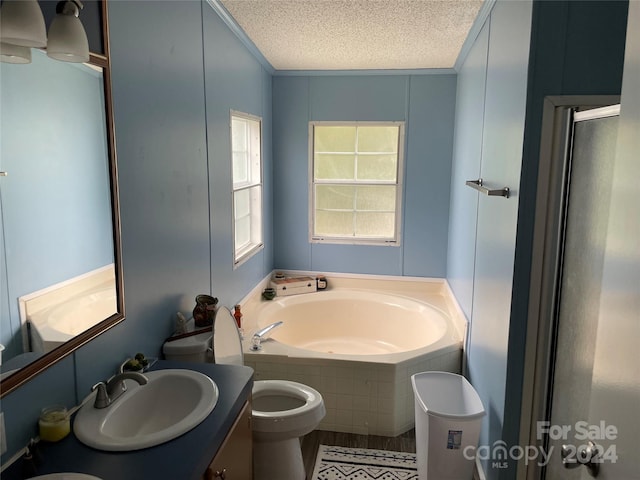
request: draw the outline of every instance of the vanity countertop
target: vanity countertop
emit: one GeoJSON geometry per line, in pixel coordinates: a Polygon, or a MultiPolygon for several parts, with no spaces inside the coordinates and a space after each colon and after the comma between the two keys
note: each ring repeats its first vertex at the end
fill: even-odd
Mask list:
{"type": "MultiPolygon", "coordinates": [[[[172,361],[158,361],[151,370],[178,368],[185,368],[201,372],[209,376],[217,385],[220,393],[218,401],[212,413],[196,427],[178,438],[157,446],[130,452],[109,452],[96,450],[81,443],[73,433],[57,443],[40,442],[39,447],[43,462],[38,469],[37,475],[60,472],[77,472],[93,475],[105,480],[138,480],[142,479],[167,480],[178,480],[201,479],[211,460],[222,444],[224,439],[251,393],[253,381],[253,370],[249,367],[200,363],[188,363],[172,361]]],[[[3,480],[22,479],[22,460],[19,460],[2,474],[3,480]]]]}

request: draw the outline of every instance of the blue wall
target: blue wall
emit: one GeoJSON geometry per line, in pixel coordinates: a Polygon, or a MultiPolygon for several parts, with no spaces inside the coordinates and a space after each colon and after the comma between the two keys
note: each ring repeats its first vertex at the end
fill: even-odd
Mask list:
{"type": "Polygon", "coordinates": [[[0,323],[0,342],[8,348],[3,354],[4,360],[23,352],[18,303],[20,297],[113,263],[113,244],[111,230],[111,202],[104,112],[102,76],[87,67],[55,61],[36,50],[29,65],[2,64],[0,85],[2,102],[0,156],[0,169],[8,172],[8,177],[0,177],[3,215],[3,237],[5,248],[0,251],[6,274],[1,280],[3,312],[0,323]]]}
{"type": "MultiPolygon", "coordinates": [[[[56,403],[75,405],[89,392],[91,385],[112,375],[123,359],[140,351],[150,356],[159,356],[163,340],[173,331],[176,311],[190,312],[194,306],[196,293],[214,293],[226,307],[233,305],[273,268],[271,232],[267,229],[263,251],[234,271],[231,244],[230,197],[229,108],[263,116],[265,181],[271,183],[271,77],[205,2],[164,1],[130,2],[111,1],[109,5],[111,41],[112,82],[119,178],[126,320],[1,400],[5,416],[9,449],[3,460],[22,447],[35,435],[40,407],[56,403]]],[[[265,188],[265,216],[270,223],[271,189],[265,188]]]]}
{"type": "Polygon", "coordinates": [[[204,13],[205,92],[209,167],[208,171],[210,199],[209,223],[211,227],[211,267],[210,274],[213,294],[220,299],[221,303],[230,307],[247,293],[273,269],[273,257],[271,196],[272,188],[271,133],[271,76],[239,42],[213,10],[205,4],[204,13]],[[262,117],[263,161],[263,219],[265,248],[239,267],[233,269],[232,203],[231,156],[230,143],[230,109],[262,117]]]}
{"type": "MultiPolygon", "coordinates": [[[[626,2],[508,2],[498,1],[459,71],[457,101],[447,277],[465,313],[471,322],[467,348],[468,374],[487,410],[479,443],[490,446],[501,440],[510,445],[518,444],[527,311],[533,222],[543,99],[545,95],[570,94],[616,94],[620,92],[626,25],[626,2]],[[513,189],[509,200],[480,196],[464,185],[464,181],[481,176],[494,188],[506,185],[513,189]]],[[[515,479],[517,462],[510,460],[503,469],[486,460],[483,465],[487,479],[515,479]]]]}
{"type": "Polygon", "coordinates": [[[452,177],[452,204],[456,207],[452,215],[449,258],[451,262],[447,276],[451,279],[451,286],[470,322],[466,353],[466,374],[478,392],[486,411],[480,437],[480,445],[493,446],[494,442],[501,440],[504,420],[505,390],[513,263],[519,194],[517,186],[519,181],[523,141],[532,2],[497,2],[480,32],[460,72],[458,96],[460,102],[456,115],[454,170],[452,177]],[[510,198],[482,196],[465,185],[465,180],[482,178],[489,188],[511,187],[510,198]]]}
{"type": "MultiPolygon", "coordinates": [[[[173,330],[176,311],[191,312],[196,294],[207,293],[218,297],[221,305],[232,306],[272,269],[270,234],[266,235],[267,248],[233,271],[232,226],[230,211],[231,171],[229,109],[241,110],[263,117],[263,129],[270,136],[271,85],[263,69],[205,2],[158,1],[154,2],[113,2],[109,4],[112,35],[112,76],[122,218],[122,241],[125,282],[125,301],[127,320],[76,354],[80,366],[97,354],[119,360],[140,350],[158,356],[163,341],[173,330]],[[148,26],[140,32],[141,24],[148,26]]],[[[96,368],[78,369],[78,388],[82,392],[96,380],[96,368]]],[[[264,170],[269,173],[271,160],[270,143],[264,143],[264,170]]],[[[113,365],[105,361],[103,375],[108,375],[113,365]]],[[[266,196],[267,209],[271,200],[266,196]]]]}
{"type": "Polygon", "coordinates": [[[438,75],[275,76],[273,83],[274,225],[275,267],[285,269],[437,277],[444,277],[446,269],[447,235],[449,216],[449,187],[455,102],[456,75],[438,75]],[[309,242],[308,179],[309,158],[308,125],[310,121],[332,121],[405,121],[406,143],[405,147],[403,220],[401,247],[321,244],[309,242]]]}
{"type": "Polygon", "coordinates": [[[455,133],[451,182],[451,199],[448,243],[447,279],[467,319],[471,319],[473,294],[475,261],[475,243],[477,224],[477,213],[478,195],[476,191],[466,186],[465,181],[480,178],[481,171],[481,152],[483,140],[485,93],[489,31],[489,26],[486,22],[469,52],[458,74],[457,96],[455,122],[455,133]]]}
{"type": "MultiPolygon", "coordinates": [[[[531,272],[531,254],[542,120],[543,98],[549,95],[617,95],[621,92],[629,1],[588,1],[534,2],[532,18],[531,49],[527,90],[527,106],[520,187],[520,197],[513,274],[513,282],[505,396],[505,411],[502,438],[510,445],[517,444],[519,439],[523,371],[527,312],[529,299],[529,280],[531,272]]],[[[500,473],[500,478],[515,478],[514,461],[508,470],[500,473]]]]}

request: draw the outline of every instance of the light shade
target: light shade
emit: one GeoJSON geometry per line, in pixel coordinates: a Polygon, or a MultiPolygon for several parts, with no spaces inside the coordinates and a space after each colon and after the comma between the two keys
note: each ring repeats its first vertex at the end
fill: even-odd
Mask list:
{"type": "Polygon", "coordinates": [[[44,47],[47,43],[47,39],[45,23],[43,15],[37,0],[4,0],[0,9],[0,42],[27,47],[44,47]]]}
{"type": "Polygon", "coordinates": [[[0,61],[5,63],[22,64],[26,64],[31,63],[31,49],[28,47],[19,46],[0,42],[0,61]]]}
{"type": "Polygon", "coordinates": [[[83,26],[78,16],[78,8],[76,3],[71,1],[67,1],[58,3],[57,13],[49,29],[49,38],[47,48],[47,55],[52,58],[63,61],[80,63],[89,61],[89,50],[87,37],[83,26]]]}

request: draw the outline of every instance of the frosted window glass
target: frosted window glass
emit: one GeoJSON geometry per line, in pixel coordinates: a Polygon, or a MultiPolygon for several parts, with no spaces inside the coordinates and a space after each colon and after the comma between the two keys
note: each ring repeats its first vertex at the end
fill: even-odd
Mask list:
{"type": "Polygon", "coordinates": [[[315,218],[316,220],[315,230],[318,235],[337,236],[352,236],[354,227],[354,216],[353,212],[332,211],[318,211],[315,218]]]}
{"type": "Polygon", "coordinates": [[[401,146],[404,140],[404,125],[400,122],[355,122],[339,125],[313,121],[310,139],[313,180],[312,191],[312,241],[357,243],[361,240],[367,242],[391,244],[397,242],[400,203],[402,154],[401,146]]]}
{"type": "Polygon", "coordinates": [[[395,182],[397,177],[397,157],[394,153],[393,155],[361,155],[358,157],[357,170],[357,180],[376,180],[391,181],[395,182]]]}
{"type": "Polygon", "coordinates": [[[352,186],[322,185],[316,185],[316,209],[319,210],[353,210],[354,206],[354,200],[356,191],[356,187],[352,186]]]}
{"type": "Polygon", "coordinates": [[[395,217],[394,213],[385,213],[359,212],[356,215],[356,222],[355,235],[365,237],[367,236],[374,237],[393,238],[395,227],[395,217]]]}
{"type": "Polygon", "coordinates": [[[240,249],[249,244],[250,238],[250,217],[244,217],[235,220],[235,237],[236,249],[240,249]]]}
{"type": "Polygon", "coordinates": [[[242,190],[235,193],[235,212],[234,216],[236,220],[246,216],[250,215],[250,201],[249,190],[242,190]]]}
{"type": "Polygon", "coordinates": [[[248,136],[247,129],[247,122],[241,119],[233,118],[232,121],[232,147],[233,151],[246,151],[248,147],[247,146],[247,140],[248,136]]]}
{"type": "Polygon", "coordinates": [[[249,170],[248,165],[249,148],[248,135],[248,126],[246,121],[242,119],[232,118],[232,151],[233,181],[234,185],[247,183],[249,170]]]}
{"type": "Polygon", "coordinates": [[[249,190],[242,190],[235,193],[234,198],[234,209],[235,237],[236,249],[241,248],[250,242],[250,228],[251,224],[250,213],[250,199],[249,190]]]}
{"type": "Polygon", "coordinates": [[[360,126],[358,129],[358,143],[357,150],[360,152],[374,152],[381,153],[386,152],[393,153],[397,152],[398,142],[398,135],[399,127],[395,126],[360,126]]]}
{"type": "Polygon", "coordinates": [[[314,130],[314,152],[354,152],[356,143],[356,126],[316,126],[314,130]]]}
{"type": "Polygon", "coordinates": [[[239,185],[246,184],[248,180],[248,161],[247,163],[248,153],[246,152],[233,152],[233,180],[235,185],[239,185]]]}
{"type": "Polygon", "coordinates": [[[318,154],[318,152],[315,156],[314,169],[315,178],[321,180],[335,179],[340,180],[353,180],[355,177],[355,155],[318,154]]]}
{"type": "Polygon", "coordinates": [[[395,212],[396,194],[396,186],[362,186],[357,188],[356,210],[361,211],[378,211],[395,212]]]}
{"type": "MultiPolygon", "coordinates": [[[[565,234],[561,266],[558,270],[560,287],[555,306],[558,310],[556,360],[553,373],[554,379],[550,421],[552,425],[570,425],[577,419],[589,418],[594,399],[592,386],[595,364],[609,361],[598,348],[599,338],[603,328],[612,328],[611,324],[602,322],[614,319],[603,312],[601,303],[606,264],[608,236],[611,199],[616,163],[616,147],[619,117],[615,116],[576,122],[571,156],[570,169],[565,178],[568,182],[566,217],[563,222],[565,234]]],[[[551,462],[547,467],[547,479],[565,479],[570,477],[561,462],[551,462]]],[[[619,295],[622,299],[626,293],[637,287],[620,285],[619,295]]],[[[567,441],[562,439],[549,441],[550,447],[558,449],[567,441]]],[[[625,262],[625,257],[619,257],[613,261],[625,262]]],[[[611,368],[617,368],[616,361],[612,361],[611,368]]],[[[613,360],[616,354],[607,352],[613,360]]],[[[630,202],[638,201],[629,197],[630,202]]],[[[635,324],[639,318],[636,313],[635,324]]]]}

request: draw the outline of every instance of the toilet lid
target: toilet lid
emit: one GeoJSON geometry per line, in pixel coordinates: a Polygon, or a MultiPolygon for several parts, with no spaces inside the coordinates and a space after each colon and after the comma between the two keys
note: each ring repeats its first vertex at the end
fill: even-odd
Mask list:
{"type": "MultiPolygon", "coordinates": [[[[180,356],[196,354],[201,354],[209,349],[211,345],[212,332],[208,331],[200,334],[165,342],[163,346],[163,352],[167,358],[174,356],[180,356]]],[[[191,332],[197,329],[195,325],[192,317],[187,323],[187,332],[191,332]]]]}
{"type": "Polygon", "coordinates": [[[214,363],[219,364],[243,365],[243,359],[242,346],[239,331],[235,319],[227,307],[220,307],[217,312],[214,325],[213,344],[213,355],[214,363]]]}

